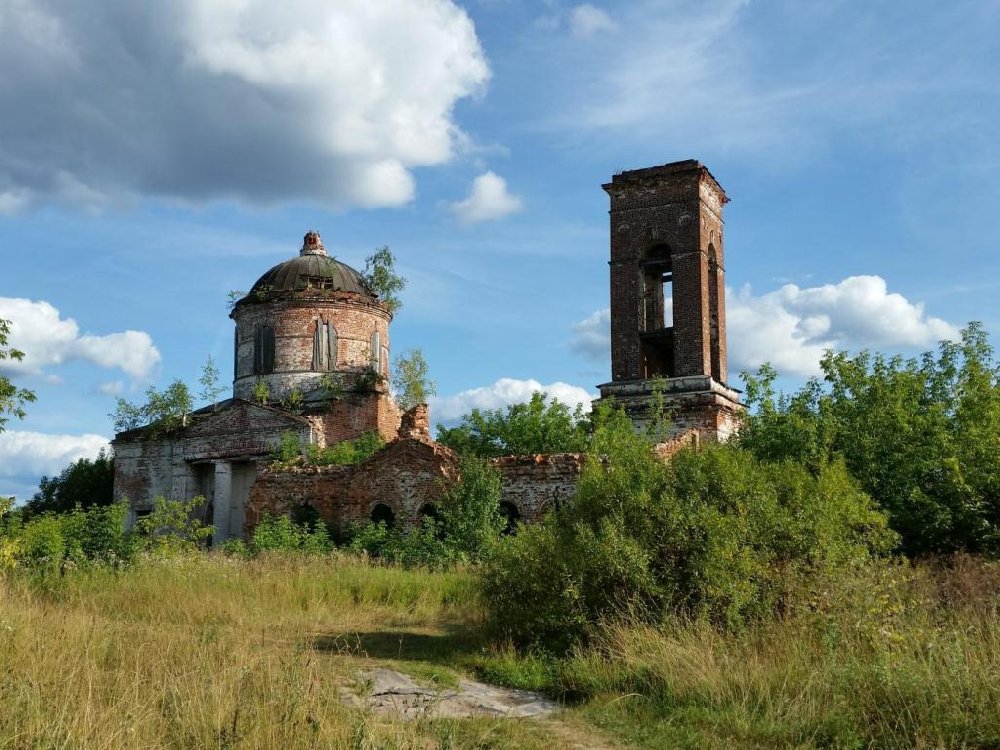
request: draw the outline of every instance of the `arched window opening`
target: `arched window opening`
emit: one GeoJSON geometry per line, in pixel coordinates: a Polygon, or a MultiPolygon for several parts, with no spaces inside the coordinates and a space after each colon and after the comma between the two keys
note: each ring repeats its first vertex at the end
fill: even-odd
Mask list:
{"type": "Polygon", "coordinates": [[[260,375],[273,373],[275,358],[275,336],[273,327],[261,325],[256,328],[254,344],[254,374],[260,375]]]}
{"type": "Polygon", "coordinates": [[[424,504],[419,511],[421,527],[431,523],[435,524],[435,536],[440,539],[443,535],[443,530],[440,525],[441,518],[439,510],[435,504],[430,502],[424,504]]]}
{"type": "Polygon", "coordinates": [[[376,331],[371,334],[371,368],[378,374],[382,375],[382,351],[380,333],[376,331]]]}
{"type": "Polygon", "coordinates": [[[311,531],[315,531],[319,524],[323,522],[317,509],[311,503],[300,503],[292,508],[290,515],[291,520],[295,523],[299,525],[308,527],[311,531]]]}
{"type": "Polygon", "coordinates": [[[517,533],[517,527],[521,520],[521,515],[517,507],[512,503],[508,501],[502,501],[500,504],[500,511],[502,516],[505,520],[505,527],[502,532],[503,535],[513,535],[517,533]]]}
{"type": "Polygon", "coordinates": [[[720,383],[724,381],[722,370],[721,334],[720,327],[719,271],[716,250],[714,245],[710,245],[708,255],[708,289],[709,323],[710,359],[711,377],[720,383]]]}
{"type": "Polygon", "coordinates": [[[330,322],[318,319],[315,324],[313,347],[313,370],[322,372],[335,370],[337,366],[338,341],[336,328],[330,322]]]}
{"type": "Polygon", "coordinates": [[[395,521],[395,514],[389,505],[380,502],[375,505],[370,514],[370,518],[373,523],[383,523],[387,529],[393,528],[395,521]]]}
{"type": "Polygon", "coordinates": [[[672,298],[672,261],[670,247],[662,243],[648,249],[641,264],[641,309],[639,310],[643,377],[673,377],[673,349],[672,310],[666,310],[667,305],[672,298]]]}

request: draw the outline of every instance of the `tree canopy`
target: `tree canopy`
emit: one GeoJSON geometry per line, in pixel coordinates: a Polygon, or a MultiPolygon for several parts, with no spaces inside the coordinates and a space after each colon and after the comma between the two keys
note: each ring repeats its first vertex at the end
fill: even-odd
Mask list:
{"type": "Polygon", "coordinates": [[[587,448],[589,423],[580,404],[573,411],[567,405],[540,392],[534,392],[529,402],[510,405],[504,408],[482,410],[476,409],[464,416],[458,426],[450,428],[438,425],[437,440],[460,453],[488,457],[507,455],[570,452],[580,452],[587,448]]]}
{"type": "Polygon", "coordinates": [[[910,359],[863,352],[852,357],[842,352],[828,352],[821,362],[823,378],[811,380],[792,395],[775,394],[776,371],[766,365],[754,375],[744,373],[747,402],[751,410],[738,439],[741,445],[766,461],[791,459],[813,468],[829,460],[842,459],[862,488],[887,512],[892,526],[901,536],[903,551],[911,555],[964,551],[1000,554],[1000,398],[1000,371],[983,326],[974,322],[963,330],[959,341],[942,341],[937,352],[910,359]]]}
{"type": "Polygon", "coordinates": [[[83,508],[111,505],[113,501],[114,463],[113,455],[102,450],[95,459],[82,458],[72,463],[57,476],[52,477],[42,476],[39,485],[39,490],[26,505],[27,515],[36,515],[46,512],[62,513],[71,511],[78,505],[83,508]]]}

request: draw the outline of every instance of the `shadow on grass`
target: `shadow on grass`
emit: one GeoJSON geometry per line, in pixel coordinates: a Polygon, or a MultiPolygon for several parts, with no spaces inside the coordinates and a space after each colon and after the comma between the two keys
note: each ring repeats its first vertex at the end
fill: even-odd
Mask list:
{"type": "Polygon", "coordinates": [[[352,632],[320,635],[313,639],[313,646],[316,650],[332,654],[392,660],[430,662],[438,664],[455,664],[480,651],[486,641],[482,635],[469,629],[456,627],[440,634],[431,634],[407,631],[352,632]]]}

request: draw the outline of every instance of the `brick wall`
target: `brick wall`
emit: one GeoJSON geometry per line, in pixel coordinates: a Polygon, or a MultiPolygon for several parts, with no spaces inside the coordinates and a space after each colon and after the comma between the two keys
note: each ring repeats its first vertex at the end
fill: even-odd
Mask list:
{"type": "Polygon", "coordinates": [[[386,379],[389,375],[389,323],[392,317],[384,307],[357,294],[345,292],[328,292],[317,298],[242,303],[232,312],[236,323],[234,397],[251,400],[254,386],[261,377],[268,383],[272,401],[281,401],[293,387],[304,393],[317,387],[324,373],[313,370],[313,339],[317,321],[321,319],[332,324],[337,331],[337,357],[335,370],[341,374],[347,386],[352,385],[357,373],[370,368],[373,358],[371,345],[373,333],[378,332],[381,346],[380,373],[386,379]],[[275,353],[274,372],[263,377],[253,373],[255,332],[260,325],[270,326],[275,332],[275,353]]]}
{"type": "Polygon", "coordinates": [[[706,168],[696,161],[685,161],[652,168],[628,171],[614,176],[612,182],[603,186],[611,198],[611,262],[610,283],[612,330],[612,379],[616,381],[662,376],[715,375],[720,382],[725,382],[724,262],[722,208],[728,198],[706,168]],[[666,245],[671,251],[673,311],[672,366],[668,371],[650,372],[643,365],[643,264],[650,249],[666,245]]]}
{"type": "Polygon", "coordinates": [[[500,470],[502,481],[502,502],[509,502],[516,507],[521,518],[529,522],[538,520],[547,510],[557,504],[568,501],[573,497],[586,459],[585,454],[566,453],[500,457],[490,462],[500,470]]]}
{"type": "Polygon", "coordinates": [[[365,463],[353,466],[311,467],[280,471],[264,470],[251,488],[245,516],[245,534],[249,536],[265,511],[278,515],[291,513],[297,506],[310,505],[336,530],[343,532],[351,522],[368,520],[375,505],[381,503],[390,507],[398,523],[411,526],[419,522],[421,509],[425,504],[438,501],[446,487],[458,478],[458,455],[444,446],[433,442],[413,439],[400,439],[389,445],[365,463]]]}

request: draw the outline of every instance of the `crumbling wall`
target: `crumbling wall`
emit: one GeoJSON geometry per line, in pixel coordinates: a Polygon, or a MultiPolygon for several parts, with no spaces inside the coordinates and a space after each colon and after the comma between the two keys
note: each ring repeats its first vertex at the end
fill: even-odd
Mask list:
{"type": "Polygon", "coordinates": [[[264,513],[279,515],[290,514],[299,506],[312,506],[321,518],[339,532],[344,532],[352,521],[368,521],[376,504],[384,504],[391,509],[397,522],[409,527],[418,523],[424,504],[437,502],[445,489],[458,478],[458,456],[445,446],[433,442],[406,438],[395,441],[366,462],[351,466],[305,467],[278,470],[264,469],[251,488],[246,511],[244,531],[248,538],[264,513]]]}
{"type": "Polygon", "coordinates": [[[500,471],[502,479],[502,494],[501,501],[510,503],[516,508],[521,519],[529,522],[538,520],[548,509],[570,500],[575,494],[580,475],[586,460],[586,455],[577,453],[560,453],[502,457],[490,461],[500,471]]]}

